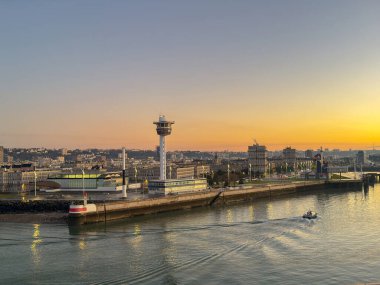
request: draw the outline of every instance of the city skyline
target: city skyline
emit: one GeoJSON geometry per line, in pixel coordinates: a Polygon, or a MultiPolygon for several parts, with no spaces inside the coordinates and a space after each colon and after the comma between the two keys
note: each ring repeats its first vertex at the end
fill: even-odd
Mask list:
{"type": "Polygon", "coordinates": [[[300,149],[334,148],[371,150],[373,146],[380,146],[380,134],[378,130],[380,98],[380,53],[378,48],[380,44],[380,3],[375,1],[253,1],[249,2],[197,1],[186,2],[166,1],[151,2],[95,1],[6,1],[0,3],[0,31],[3,36],[0,76],[0,146],[9,147],[86,148],[109,148],[154,149],[158,142],[153,121],[161,114],[176,122],[176,127],[168,141],[168,150],[243,151],[256,140],[270,150],[280,150],[288,146],[300,149]]]}

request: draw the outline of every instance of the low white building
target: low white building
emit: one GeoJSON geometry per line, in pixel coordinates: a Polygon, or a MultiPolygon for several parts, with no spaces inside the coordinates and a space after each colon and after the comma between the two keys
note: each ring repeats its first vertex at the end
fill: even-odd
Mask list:
{"type": "Polygon", "coordinates": [[[205,179],[171,179],[167,180],[157,180],[149,181],[148,189],[151,194],[161,194],[165,195],[172,194],[177,194],[193,192],[202,191],[208,189],[207,180],[205,179]]]}

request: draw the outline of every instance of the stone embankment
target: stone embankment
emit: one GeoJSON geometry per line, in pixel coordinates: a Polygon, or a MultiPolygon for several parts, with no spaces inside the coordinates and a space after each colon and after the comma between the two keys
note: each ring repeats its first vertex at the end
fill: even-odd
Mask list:
{"type": "Polygon", "coordinates": [[[254,200],[260,198],[265,198],[295,193],[323,187],[326,183],[322,181],[314,181],[312,182],[302,182],[249,186],[243,186],[225,189],[220,189],[196,193],[175,195],[170,195],[163,197],[146,199],[142,200],[95,203],[96,211],[91,213],[75,214],[69,216],[69,222],[76,224],[82,224],[93,223],[126,218],[134,216],[158,213],[191,208],[215,205],[222,205],[237,202],[254,200]]]}
{"type": "Polygon", "coordinates": [[[20,201],[0,200],[0,222],[56,222],[69,220],[69,222],[82,224],[87,223],[101,222],[135,216],[192,208],[226,204],[244,201],[249,201],[261,198],[269,198],[282,195],[294,194],[300,192],[305,192],[313,189],[345,188],[353,186],[358,186],[362,182],[350,181],[339,181],[326,183],[323,181],[301,181],[303,182],[284,183],[261,185],[249,185],[225,189],[217,189],[196,193],[185,194],[143,199],[119,201],[95,202],[96,211],[92,213],[86,213],[79,215],[68,215],[70,205],[72,201],[62,200],[40,200],[20,201]]]}
{"type": "Polygon", "coordinates": [[[70,201],[50,200],[20,201],[12,200],[0,200],[0,222],[28,223],[67,223],[68,212],[70,201]]]}

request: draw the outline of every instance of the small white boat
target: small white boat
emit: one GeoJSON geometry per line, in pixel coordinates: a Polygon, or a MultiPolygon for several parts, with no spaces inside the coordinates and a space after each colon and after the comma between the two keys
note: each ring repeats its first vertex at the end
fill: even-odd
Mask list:
{"type": "Polygon", "coordinates": [[[306,219],[315,219],[317,218],[317,214],[316,212],[308,211],[307,211],[302,217],[306,219]]]}

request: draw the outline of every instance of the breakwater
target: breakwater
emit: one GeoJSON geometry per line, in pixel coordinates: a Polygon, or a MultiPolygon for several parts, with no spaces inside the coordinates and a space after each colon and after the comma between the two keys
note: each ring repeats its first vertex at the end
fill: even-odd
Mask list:
{"type": "Polygon", "coordinates": [[[278,196],[293,194],[310,190],[323,188],[327,189],[332,188],[343,188],[361,186],[361,181],[338,181],[332,182],[315,181],[311,182],[297,182],[286,184],[279,184],[261,185],[254,187],[241,187],[232,189],[212,190],[203,192],[177,195],[171,195],[163,197],[144,199],[142,200],[95,203],[95,211],[90,213],[74,214],[69,214],[69,223],[76,224],[83,224],[101,222],[132,217],[134,216],[152,214],[164,212],[192,208],[226,204],[231,203],[278,196]]]}
{"type": "Polygon", "coordinates": [[[26,201],[14,200],[0,200],[0,214],[8,214],[15,213],[13,214],[24,213],[44,213],[59,212],[63,212],[67,213],[69,209],[71,202],[63,200],[30,200],[26,201]]]}
{"type": "Polygon", "coordinates": [[[361,186],[361,181],[335,181],[326,182],[322,181],[307,181],[288,183],[284,183],[261,185],[245,185],[228,189],[215,189],[202,192],[177,195],[171,195],[153,198],[149,198],[134,200],[102,201],[89,201],[95,208],[95,212],[91,213],[68,215],[70,205],[74,201],[64,200],[0,200],[0,213],[2,221],[19,221],[20,214],[28,215],[27,221],[31,220],[38,215],[45,215],[46,218],[57,219],[57,213],[60,220],[67,220],[71,223],[78,224],[94,223],[126,218],[141,215],[145,215],[178,210],[200,207],[218,206],[233,203],[256,200],[255,199],[276,197],[282,195],[291,195],[297,193],[306,192],[314,189],[349,188],[361,186]]]}

